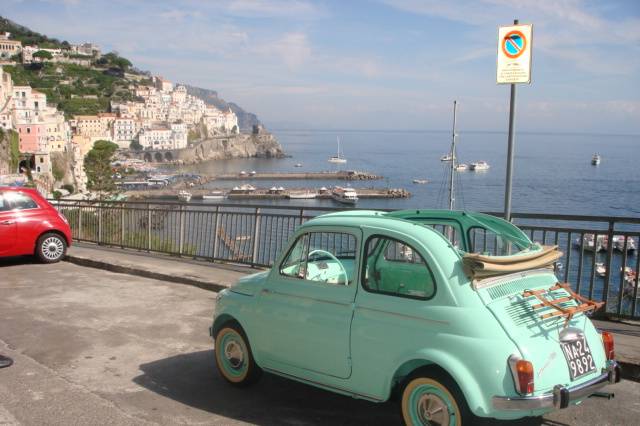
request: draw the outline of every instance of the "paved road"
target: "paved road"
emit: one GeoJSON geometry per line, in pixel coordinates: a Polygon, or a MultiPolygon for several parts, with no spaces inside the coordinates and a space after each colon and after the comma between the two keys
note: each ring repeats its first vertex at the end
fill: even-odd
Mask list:
{"type": "MultiPolygon", "coordinates": [[[[0,370],[0,425],[20,425],[53,424],[57,425],[200,424],[235,425],[394,425],[402,423],[395,403],[374,404],[337,395],[273,376],[266,376],[254,388],[239,390],[226,385],[215,370],[211,343],[207,334],[215,294],[197,288],[82,267],[66,263],[51,265],[34,264],[27,259],[0,260],[0,351],[15,358],[15,366],[0,370]]],[[[583,405],[552,414],[543,419],[530,419],[515,423],[522,425],[610,425],[637,424],[640,417],[640,384],[626,381],[616,386],[615,400],[589,399],[583,405]]]]}

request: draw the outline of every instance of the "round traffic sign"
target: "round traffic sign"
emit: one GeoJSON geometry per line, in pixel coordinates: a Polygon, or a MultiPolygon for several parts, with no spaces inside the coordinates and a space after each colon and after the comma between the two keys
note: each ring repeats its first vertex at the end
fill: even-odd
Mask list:
{"type": "Polygon", "coordinates": [[[521,31],[515,30],[506,34],[503,39],[501,45],[503,53],[509,58],[513,59],[517,58],[522,55],[527,45],[527,41],[524,35],[521,31]]]}

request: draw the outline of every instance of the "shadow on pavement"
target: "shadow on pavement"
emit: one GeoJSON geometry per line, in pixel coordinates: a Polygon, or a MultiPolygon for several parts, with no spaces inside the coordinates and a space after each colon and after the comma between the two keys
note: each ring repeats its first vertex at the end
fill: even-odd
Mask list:
{"type": "MultiPolygon", "coordinates": [[[[232,419],[260,425],[325,425],[329,424],[342,425],[402,425],[402,420],[397,402],[377,404],[340,395],[269,374],[263,375],[261,381],[252,387],[240,389],[227,384],[220,376],[215,366],[213,349],[165,358],[139,366],[143,374],[133,379],[134,382],[156,393],[189,406],[232,419]]],[[[513,422],[498,422],[492,419],[482,424],[488,425],[562,425],[561,423],[549,422],[539,418],[530,418],[513,422]]]]}
{"type": "Polygon", "coordinates": [[[19,256],[15,257],[5,257],[7,258],[0,257],[0,267],[6,267],[19,265],[34,264],[42,264],[33,256],[19,256]]]}

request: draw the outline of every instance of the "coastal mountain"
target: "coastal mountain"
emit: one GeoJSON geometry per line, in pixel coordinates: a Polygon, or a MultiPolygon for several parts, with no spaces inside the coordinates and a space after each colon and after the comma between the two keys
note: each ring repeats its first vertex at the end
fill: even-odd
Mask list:
{"type": "Polygon", "coordinates": [[[204,100],[207,104],[212,105],[223,111],[229,108],[235,113],[238,118],[238,124],[241,131],[251,131],[254,125],[261,125],[261,123],[256,115],[246,111],[236,104],[232,102],[228,102],[218,96],[217,92],[213,90],[200,88],[186,84],[182,84],[187,88],[187,93],[200,98],[204,100]]]}

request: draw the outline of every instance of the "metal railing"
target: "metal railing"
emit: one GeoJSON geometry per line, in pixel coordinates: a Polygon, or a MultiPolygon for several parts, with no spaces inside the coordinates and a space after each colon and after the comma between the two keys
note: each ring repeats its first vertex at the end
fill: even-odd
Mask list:
{"type": "MultiPolygon", "coordinates": [[[[269,267],[285,247],[289,238],[302,223],[319,214],[340,209],[328,207],[300,207],[242,204],[205,204],[166,202],[76,201],[52,201],[69,220],[75,240],[80,241],[207,260],[241,263],[259,267],[269,267]]],[[[513,213],[513,221],[535,241],[545,244],[558,245],[564,254],[556,265],[556,272],[560,280],[571,283],[575,291],[592,299],[606,302],[604,313],[616,317],[640,319],[638,278],[640,270],[639,242],[640,238],[640,218],[513,213]]],[[[485,235],[483,240],[474,241],[473,245],[483,252],[497,249],[497,244],[485,235]]],[[[452,238],[456,238],[455,233],[442,232],[452,238]]]]}

